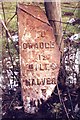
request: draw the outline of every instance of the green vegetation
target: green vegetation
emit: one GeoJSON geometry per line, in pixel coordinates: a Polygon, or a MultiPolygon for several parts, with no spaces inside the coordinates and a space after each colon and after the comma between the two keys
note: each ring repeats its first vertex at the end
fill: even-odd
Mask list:
{"type": "MultiPolygon", "coordinates": [[[[18,86],[20,83],[20,75],[19,58],[19,54],[16,50],[14,46],[15,44],[18,49],[18,42],[7,41],[7,37],[6,32],[3,28],[3,39],[0,38],[0,48],[2,47],[3,52],[2,57],[3,55],[3,69],[4,73],[3,73],[5,77],[4,78],[4,85],[7,86],[8,86],[9,82],[10,79],[12,79],[14,83],[14,79],[18,82],[18,86]],[[7,74],[5,71],[11,72],[10,76],[9,76],[10,78],[7,78],[8,75],[7,74]],[[7,69],[6,66],[7,62],[10,62],[11,67],[10,65],[7,69]],[[15,72],[17,72],[17,75],[14,75],[15,72]],[[3,43],[3,47],[2,45],[1,43],[3,43]],[[10,54],[9,52],[10,49],[10,54]],[[11,60],[12,57],[12,62],[11,60]]],[[[74,10],[76,9],[75,8],[77,3],[76,4],[71,2],[72,3],[63,3],[61,4],[62,16],[62,22],[66,22],[64,23],[63,24],[63,30],[66,30],[66,33],[64,35],[65,40],[68,36],[69,35],[76,34],[74,33],[79,33],[80,29],[78,24],[74,25],[70,24],[67,25],[67,22],[69,19],[74,18],[80,18],[80,14],[79,9],[80,9],[80,5],[78,5],[78,9],[74,10]],[[68,14],[70,13],[71,15],[68,14]],[[74,11],[75,10],[75,13],[74,11]],[[67,26],[67,29],[66,27],[67,26]]],[[[3,93],[3,98],[4,98],[3,102],[3,106],[7,106],[3,109],[4,117],[6,117],[6,113],[8,113],[7,116],[7,118],[9,113],[9,117],[12,117],[17,119],[19,117],[20,119],[21,115],[26,118],[26,116],[21,110],[19,111],[23,113],[16,114],[18,113],[18,110],[14,110],[14,107],[20,105],[18,104],[22,105],[21,103],[22,101],[21,96],[18,94],[22,94],[20,93],[20,87],[22,86],[19,86],[19,89],[17,88],[16,87],[16,91],[18,90],[18,91],[16,95],[15,95],[15,91],[10,91],[9,88],[5,89],[6,92],[3,93]],[[7,100],[5,99],[7,98],[7,100]],[[11,115],[10,113],[11,111],[11,115]],[[7,94],[7,97],[6,96],[7,94]],[[6,111],[8,112],[5,112],[6,111]]],[[[59,100],[57,100],[58,93],[56,91],[47,102],[48,103],[42,102],[44,103],[42,107],[41,105],[41,111],[42,113],[42,109],[43,110],[42,117],[45,116],[44,120],[46,120],[46,115],[49,119],[50,115],[53,118],[57,117],[57,120],[60,116],[62,120],[66,120],[65,119],[66,114],[64,113],[64,109],[62,105],[61,105],[59,100]],[[53,102],[54,99],[54,104],[53,102]],[[46,111],[48,112],[44,112],[45,111],[46,111]],[[44,116],[43,114],[44,113],[44,116]],[[65,118],[62,118],[63,117],[65,118]]],[[[13,35],[18,31],[17,22],[17,14],[10,22],[10,20],[14,15],[16,12],[16,2],[3,2],[4,11],[4,15],[3,12],[1,5],[2,6],[1,2],[0,5],[1,15],[3,19],[6,23],[8,29],[11,34],[12,35],[13,35]],[[5,20],[4,18],[5,15],[5,20]]],[[[61,90],[59,91],[66,103],[67,100],[66,108],[68,107],[67,105],[70,101],[68,97],[70,97],[66,94],[66,89],[64,93],[64,95],[61,90]]],[[[74,94],[73,94],[76,90],[74,88],[70,91],[72,93],[70,94],[76,95],[74,94]]],[[[44,7],[42,3],[40,3],[39,5],[43,10],[44,8],[44,7]]],[[[68,55],[68,53],[67,51],[64,58],[68,55]]],[[[34,115],[33,119],[35,120],[36,115],[34,115]]],[[[76,97],[72,100],[74,100],[78,97],[76,97]]],[[[62,86],[65,88],[66,88],[66,86],[62,86]]],[[[41,113],[37,113],[39,114],[39,117],[41,113]]],[[[63,73],[64,75],[64,71],[62,71],[63,73]]],[[[26,115],[29,116],[30,119],[30,115],[26,115]]],[[[73,115],[73,114],[74,113],[70,114],[73,115]]],[[[80,116],[78,117],[79,119],[80,117],[80,116]]],[[[74,120],[76,118],[72,119],[74,120]]],[[[69,64],[70,60],[68,63],[69,64]]],[[[61,89],[63,89],[62,87],[61,89]]],[[[72,115],[71,117],[73,117],[72,115]]],[[[78,120],[77,118],[76,120],[78,120]]]]}
{"type": "MultiPolygon", "coordinates": [[[[11,22],[7,25],[8,28],[11,33],[14,31],[18,31],[17,24],[17,15],[10,21],[10,20],[14,15],[16,12],[16,2],[3,2],[4,9],[5,15],[5,17],[6,25],[9,21],[11,22]]],[[[63,22],[67,22],[70,18],[76,18],[74,17],[78,18],[80,15],[79,8],[80,10],[80,2],[78,6],[76,5],[79,3],[75,3],[71,2],[72,3],[63,3],[61,4],[62,12],[62,20],[63,22]],[[75,7],[79,7],[77,8],[75,10],[75,7]],[[65,15],[67,14],[72,14],[70,15],[65,15]]],[[[78,33],[76,32],[80,30],[80,28],[79,30],[77,26],[68,25],[67,31],[70,32],[71,31],[73,33],[78,33]]],[[[42,3],[40,3],[39,6],[44,9],[44,7],[42,3]]],[[[63,24],[63,31],[65,29],[66,25],[67,24],[63,24]]],[[[2,17],[4,18],[3,14],[2,17]]]]}
{"type": "MultiPolygon", "coordinates": [[[[74,3],[70,2],[72,3],[66,3],[68,4],[64,3],[60,6],[62,6],[62,21],[65,22],[69,21],[69,19],[74,18],[80,18],[80,9],[79,11],[80,7],[80,2],[78,3],[74,3]],[[68,13],[69,14],[73,14],[71,15],[64,15],[68,13]]],[[[78,28],[78,25],[72,26],[74,25],[68,25],[67,30],[66,29],[67,33],[71,33],[70,32],[74,34],[79,32],[80,30],[80,28],[78,28]]],[[[66,24],[63,24],[63,30],[65,30],[66,26],[66,24]]]]}
{"type": "MultiPolygon", "coordinates": [[[[17,31],[17,16],[14,17],[11,21],[9,20],[12,18],[16,12],[16,3],[14,2],[3,2],[4,12],[6,14],[3,14],[3,9],[2,11],[0,7],[0,9],[2,12],[2,17],[4,21],[4,15],[5,17],[5,21],[7,26],[10,32],[11,31],[17,31]],[[10,23],[8,23],[9,21],[10,21],[10,23]]],[[[1,6],[2,6],[1,2],[0,5],[1,6]]]]}

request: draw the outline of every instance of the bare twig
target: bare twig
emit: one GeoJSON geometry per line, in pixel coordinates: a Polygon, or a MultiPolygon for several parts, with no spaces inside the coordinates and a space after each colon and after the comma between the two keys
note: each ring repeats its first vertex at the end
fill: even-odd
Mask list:
{"type": "Polygon", "coordinates": [[[58,82],[57,84],[58,95],[59,97],[60,103],[63,107],[65,111],[66,115],[68,119],[69,120],[70,120],[66,107],[62,98],[59,91],[58,82]]]}
{"type": "MultiPolygon", "coordinates": [[[[62,36],[59,48],[60,52],[61,50],[61,46],[63,39],[64,35],[63,33],[63,36],[62,36]]],[[[68,22],[65,28],[64,33],[65,33],[69,24],[68,22]]],[[[73,12],[74,13],[78,6],[78,2],[73,12]]],[[[70,20],[72,16],[70,16],[69,20],[70,20]]]]}
{"type": "Polygon", "coordinates": [[[10,33],[3,20],[0,20],[3,26],[7,32],[8,35],[14,46],[17,51],[18,55],[19,53],[19,52],[16,46],[13,41],[12,37],[10,33]]]}
{"type": "Polygon", "coordinates": [[[7,26],[11,21],[17,14],[16,12],[10,19],[7,23],[7,26]]]}

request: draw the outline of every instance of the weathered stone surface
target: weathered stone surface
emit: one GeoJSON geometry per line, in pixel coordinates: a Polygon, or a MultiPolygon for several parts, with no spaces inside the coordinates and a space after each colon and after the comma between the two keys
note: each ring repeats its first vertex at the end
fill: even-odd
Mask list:
{"type": "Polygon", "coordinates": [[[60,53],[57,45],[56,44],[52,29],[49,23],[45,14],[39,7],[31,5],[25,6],[27,5],[21,5],[21,3],[18,7],[18,17],[19,35],[19,43],[20,49],[19,47],[20,53],[20,62],[21,74],[22,92],[25,110],[26,112],[30,112],[32,113],[36,111],[37,109],[38,104],[41,104],[41,99],[46,100],[49,98],[56,84],[58,74],[60,63],[60,53]]]}

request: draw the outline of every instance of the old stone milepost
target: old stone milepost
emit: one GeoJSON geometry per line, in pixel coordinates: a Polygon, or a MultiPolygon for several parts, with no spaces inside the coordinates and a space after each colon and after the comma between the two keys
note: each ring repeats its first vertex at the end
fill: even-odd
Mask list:
{"type": "Polygon", "coordinates": [[[57,80],[58,73],[60,64],[60,53],[57,44],[56,44],[52,29],[49,23],[45,14],[42,9],[37,6],[31,5],[25,5],[19,4],[17,12],[18,14],[18,18],[19,36],[19,42],[20,58],[20,62],[21,78],[22,92],[24,107],[26,112],[31,113],[36,112],[38,107],[38,104],[42,104],[41,101],[41,99],[45,101],[46,100],[49,98],[55,87],[57,80]],[[31,109],[35,108],[34,109],[34,110],[31,109]]]}

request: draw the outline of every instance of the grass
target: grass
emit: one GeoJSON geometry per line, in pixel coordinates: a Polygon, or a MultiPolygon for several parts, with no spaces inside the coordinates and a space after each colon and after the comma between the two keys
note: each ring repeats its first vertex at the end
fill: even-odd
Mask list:
{"type": "MultiPolygon", "coordinates": [[[[75,9],[75,8],[78,3],[76,2],[77,3],[71,2],[69,3],[63,3],[61,4],[62,16],[62,21],[65,22],[69,21],[69,19],[74,18],[79,18],[79,15],[80,13],[78,8],[75,9]],[[73,13],[72,17],[71,15],[63,15],[66,13],[73,13]]],[[[74,25],[68,25],[67,29],[66,30],[66,31],[68,34],[73,33],[74,34],[79,32],[80,30],[78,27],[78,25],[72,26],[74,25]]],[[[67,24],[63,24],[63,30],[65,30],[67,24]]],[[[77,7],[79,7],[78,5],[77,7]]]]}
{"type": "MultiPolygon", "coordinates": [[[[72,18],[73,17],[78,17],[79,15],[78,16],[79,12],[78,8],[77,10],[76,8],[76,11],[75,11],[73,16],[69,16],[70,15],[66,16],[67,15],[64,16],[65,13],[73,13],[74,10],[76,6],[77,2],[76,3],[74,2],[67,3],[69,2],[65,3],[63,3],[61,4],[62,16],[62,20],[63,22],[67,22],[68,21],[70,17],[72,18]]],[[[7,23],[14,14],[15,14],[16,10],[16,2],[5,2],[3,3],[4,5],[4,10],[6,14],[5,15],[6,21],[7,23]]],[[[11,31],[18,31],[17,24],[17,16],[15,16],[11,21],[9,25],[8,24],[8,29],[11,31]]],[[[71,24],[68,29],[70,31],[71,30],[73,32],[77,31],[76,27],[72,27],[71,24]]],[[[44,8],[44,7],[43,3],[40,3],[39,5],[43,10],[44,8]]],[[[63,31],[65,29],[66,25],[67,24],[63,24],[63,31]]]]}
{"type": "MultiPolygon", "coordinates": [[[[7,14],[5,15],[6,19],[7,22],[14,14],[16,10],[16,3],[11,2],[13,3],[6,2],[8,3],[4,3],[5,8],[5,12],[10,14],[7,14]],[[13,12],[13,13],[9,13],[11,12],[13,12]]],[[[8,26],[8,29],[12,32],[13,31],[17,31],[18,30],[17,25],[17,16],[15,16],[13,20],[12,20],[8,26]]],[[[71,9],[67,9],[70,8],[71,4],[73,7],[75,7],[75,4],[71,3],[70,4],[62,4],[62,15],[66,12],[70,12],[73,13],[74,8],[73,8],[71,9]],[[66,7],[63,6],[65,5],[66,7]]],[[[74,34],[78,32],[78,28],[77,27],[79,26],[75,26],[69,25],[68,26],[66,32],[67,30],[68,34],[72,32],[73,34],[74,32],[74,34]]],[[[15,48],[14,48],[12,43],[10,43],[10,47],[11,55],[14,61],[15,61],[16,56],[18,56],[16,52],[15,48]]],[[[7,59],[9,55],[7,55],[9,54],[5,52],[6,50],[7,44],[6,43],[6,39],[3,39],[3,48],[4,52],[3,50],[4,54],[3,56],[5,57],[6,55],[7,59]]],[[[68,21],[70,17],[75,17],[73,16],[62,16],[62,21],[65,22],[67,22],[68,21]]],[[[14,113],[17,115],[15,116],[21,117],[18,115],[21,115],[22,115],[23,118],[24,113],[23,116],[22,114],[22,113],[19,114],[19,112],[18,114],[16,110],[14,113]]],[[[2,39],[0,39],[0,47],[1,49],[2,45],[1,42],[2,44],[2,39]]],[[[63,24],[63,31],[66,27],[66,24],[63,24]]],[[[79,14],[78,13],[78,10],[76,10],[75,15],[79,14]]],[[[41,3],[41,7],[44,7],[42,5],[41,3]]],[[[10,113],[9,111],[9,115],[12,115],[10,113]]],[[[14,115],[13,113],[13,110],[12,113],[14,115]]],[[[45,116],[47,115],[46,113],[45,116]]],[[[16,66],[18,66],[17,64],[16,66]]],[[[29,116],[30,118],[30,115],[29,116]]],[[[34,117],[33,118],[34,120],[34,117]]]]}
{"type": "MultiPolygon", "coordinates": [[[[70,12],[68,13],[73,13],[73,12],[75,8],[77,3],[69,2],[71,3],[62,3],[61,5],[62,17],[62,21],[65,22],[66,22],[71,18],[79,17],[80,15],[80,13],[78,9],[76,9],[73,16],[65,15],[63,14],[70,12]]],[[[5,16],[6,22],[8,22],[15,13],[16,11],[16,2],[5,2],[3,3],[4,5],[5,16]]],[[[10,33],[18,31],[17,22],[17,14],[10,22],[7,27],[8,27],[8,28],[10,32],[10,33]]],[[[70,25],[69,24],[66,30],[66,31],[68,34],[73,33],[74,33],[74,34],[79,32],[80,30],[78,27],[78,25],[74,26],[70,25]]],[[[16,53],[13,51],[15,51],[13,46],[12,45],[11,43],[10,46],[12,54],[16,53]]],[[[43,3],[40,3],[39,5],[43,10],[44,8],[44,7],[43,3]]],[[[63,28],[64,31],[65,29],[67,24],[62,24],[63,28]]],[[[5,40],[3,41],[4,45],[4,49],[6,47],[5,40]]],[[[67,35],[67,34],[63,37],[65,38],[67,35]]]]}

